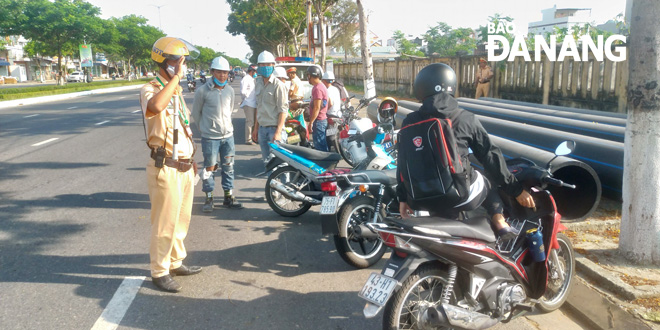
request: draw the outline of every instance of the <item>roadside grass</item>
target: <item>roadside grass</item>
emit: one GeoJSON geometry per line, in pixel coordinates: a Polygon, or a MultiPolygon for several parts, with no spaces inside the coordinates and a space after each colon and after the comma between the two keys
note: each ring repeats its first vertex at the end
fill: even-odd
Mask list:
{"type": "Polygon", "coordinates": [[[130,81],[124,80],[99,81],[88,83],[68,83],[63,86],[39,86],[16,88],[10,88],[0,89],[0,101],[4,101],[52,95],[62,94],[85,91],[104,88],[116,87],[132,85],[143,84],[154,78],[144,78],[130,81]]]}

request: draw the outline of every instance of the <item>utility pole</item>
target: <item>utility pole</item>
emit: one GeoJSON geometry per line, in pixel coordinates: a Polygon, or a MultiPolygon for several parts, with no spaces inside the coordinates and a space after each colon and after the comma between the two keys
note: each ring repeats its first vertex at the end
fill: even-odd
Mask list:
{"type": "Polygon", "coordinates": [[[376,91],[373,70],[373,64],[369,46],[367,42],[367,23],[364,12],[364,8],[361,0],[357,0],[357,4],[358,8],[360,29],[361,49],[363,68],[364,99],[376,96],[376,91]]]}
{"type": "Polygon", "coordinates": [[[623,198],[619,250],[626,259],[638,263],[660,265],[660,191],[654,188],[660,184],[660,164],[656,156],[660,151],[660,146],[657,142],[660,131],[660,101],[657,96],[660,92],[660,72],[656,66],[660,58],[660,22],[656,19],[660,14],[660,3],[656,0],[633,0],[631,11],[631,16],[627,19],[630,23],[630,31],[628,51],[629,77],[627,89],[628,97],[628,116],[625,134],[624,153],[624,165],[622,195],[623,198]]]}
{"type": "Polygon", "coordinates": [[[158,9],[159,21],[159,27],[162,32],[162,26],[160,12],[161,7],[165,6],[167,5],[159,5],[161,6],[151,4],[150,6],[156,7],[158,9]]]}

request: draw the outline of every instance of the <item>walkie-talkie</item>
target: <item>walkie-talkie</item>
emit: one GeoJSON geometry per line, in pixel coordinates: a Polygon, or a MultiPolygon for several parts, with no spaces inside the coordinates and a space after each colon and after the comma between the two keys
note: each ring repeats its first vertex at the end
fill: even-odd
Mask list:
{"type": "Polygon", "coordinates": [[[159,168],[163,168],[165,159],[166,157],[166,149],[162,146],[161,146],[157,148],[155,152],[155,167],[159,168]]]}

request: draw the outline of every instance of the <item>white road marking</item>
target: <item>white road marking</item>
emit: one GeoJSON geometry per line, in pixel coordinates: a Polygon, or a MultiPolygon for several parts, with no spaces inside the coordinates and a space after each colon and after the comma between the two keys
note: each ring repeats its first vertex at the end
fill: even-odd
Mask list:
{"type": "Polygon", "coordinates": [[[39,116],[39,114],[33,114],[31,115],[25,116],[22,118],[29,118],[37,116],[39,116]]]}
{"type": "Polygon", "coordinates": [[[95,103],[97,103],[98,104],[106,102],[104,101],[100,101],[95,103]]]}
{"type": "Polygon", "coordinates": [[[122,99],[126,97],[124,96],[120,97],[117,99],[122,99]]]}
{"type": "Polygon", "coordinates": [[[145,279],[145,276],[135,276],[131,277],[126,277],[122,282],[112,298],[104,310],[91,329],[94,330],[113,330],[117,328],[125,315],[129,307],[137,294],[145,279]]]}
{"type": "Polygon", "coordinates": [[[56,140],[60,138],[52,138],[38,143],[36,143],[31,146],[39,146],[56,140]]]}
{"type": "Polygon", "coordinates": [[[234,108],[233,113],[237,113],[238,111],[239,110],[235,109],[234,108]]]}
{"type": "Polygon", "coordinates": [[[75,106],[67,108],[67,110],[74,109],[78,108],[78,106],[75,106]]]}
{"type": "Polygon", "coordinates": [[[109,122],[111,120],[105,120],[107,121],[103,121],[95,124],[97,126],[102,125],[109,122]]]}
{"type": "Polygon", "coordinates": [[[141,112],[143,110],[139,109],[132,112],[133,113],[141,112]]]}

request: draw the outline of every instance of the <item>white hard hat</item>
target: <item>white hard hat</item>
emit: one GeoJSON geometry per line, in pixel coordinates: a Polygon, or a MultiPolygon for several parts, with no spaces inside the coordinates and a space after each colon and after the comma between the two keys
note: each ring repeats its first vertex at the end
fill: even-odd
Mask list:
{"type": "Polygon", "coordinates": [[[213,69],[223,71],[230,71],[230,67],[228,62],[224,57],[220,56],[213,59],[211,65],[211,69],[213,69]]]}
{"type": "Polygon", "coordinates": [[[323,74],[322,79],[323,80],[335,80],[335,78],[334,73],[330,71],[327,71],[323,74]]]}
{"type": "Polygon", "coordinates": [[[275,67],[274,72],[276,78],[288,78],[286,71],[283,67],[275,67]]]}
{"type": "Polygon", "coordinates": [[[271,53],[267,51],[264,51],[258,55],[258,64],[265,63],[271,63],[275,64],[276,63],[275,58],[272,53],[271,53]]]}

